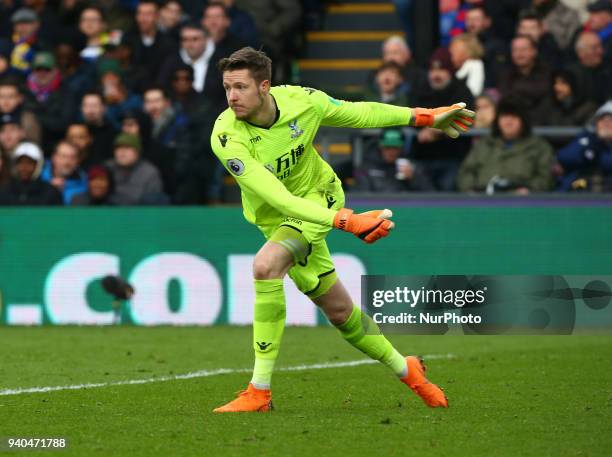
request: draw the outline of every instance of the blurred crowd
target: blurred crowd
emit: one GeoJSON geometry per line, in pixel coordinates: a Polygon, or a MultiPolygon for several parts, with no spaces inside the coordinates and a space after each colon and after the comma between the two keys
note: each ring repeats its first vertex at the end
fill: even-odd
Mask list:
{"type": "MultiPolygon", "coordinates": [[[[275,61],[274,83],[297,82],[292,63],[304,39],[304,27],[318,22],[325,2],[289,0],[96,0],[0,0],[0,205],[80,205],[209,204],[223,201],[225,172],[212,153],[209,138],[215,118],[226,106],[220,75],[215,67],[219,59],[246,45],[264,49],[275,61]]],[[[476,126],[492,132],[480,138],[463,137],[452,142],[433,129],[424,129],[411,136],[393,128],[369,143],[363,162],[351,172],[352,188],[365,191],[452,191],[525,193],[556,190],[611,191],[612,183],[612,0],[581,2],[574,8],[559,0],[449,0],[440,2],[441,47],[433,52],[426,69],[413,62],[410,44],[403,36],[392,36],[382,45],[382,66],[371,75],[369,100],[408,106],[436,107],[463,100],[477,111],[476,126]],[[552,143],[531,133],[533,126],[586,126],[578,137],[552,143]]],[[[396,7],[407,27],[413,23],[410,17],[411,0],[395,0],[396,7]]]]}
{"type": "MultiPolygon", "coordinates": [[[[372,74],[370,99],[405,106],[437,107],[463,101],[476,111],[476,127],[491,133],[478,138],[464,137],[453,141],[434,129],[423,129],[408,138],[392,130],[366,145],[364,160],[354,172],[355,188],[362,191],[419,191],[510,192],[520,194],[549,191],[579,191],[612,192],[612,0],[577,1],[545,0],[443,0],[439,2],[441,46],[433,52],[426,68],[417,65],[413,58],[409,41],[400,36],[391,36],[382,47],[382,65],[372,74]],[[548,139],[534,135],[532,126],[583,127],[583,131],[575,138],[556,135],[548,139]]],[[[398,0],[406,14],[410,14],[411,0],[398,0]]]]}
{"type": "Polygon", "coordinates": [[[90,2],[78,0],[0,0],[0,205],[93,205],[198,204],[215,203],[222,199],[224,171],[210,149],[210,136],[216,116],[227,106],[220,76],[216,66],[219,59],[246,45],[264,49],[275,61],[274,82],[285,81],[295,49],[300,44],[303,15],[299,0],[259,0],[255,2],[228,0],[101,0],[90,2]]]}

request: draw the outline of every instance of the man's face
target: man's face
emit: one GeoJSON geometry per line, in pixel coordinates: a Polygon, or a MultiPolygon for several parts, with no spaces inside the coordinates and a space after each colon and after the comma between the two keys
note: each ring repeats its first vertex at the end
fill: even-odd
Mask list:
{"type": "Polygon", "coordinates": [[[596,128],[597,136],[608,143],[612,143],[612,114],[606,114],[599,119],[596,123],[596,128]]]}
{"type": "Polygon", "coordinates": [[[48,85],[52,81],[55,76],[53,69],[43,68],[35,68],[33,71],[34,74],[38,83],[44,86],[48,85]]]}
{"type": "Polygon", "coordinates": [[[20,125],[16,124],[6,124],[0,128],[0,146],[5,150],[10,151],[14,149],[19,143],[25,139],[25,131],[20,125]]]}
{"type": "Polygon", "coordinates": [[[14,25],[14,33],[21,39],[29,37],[38,31],[40,24],[37,20],[36,22],[21,22],[14,25]]]}
{"type": "Polygon", "coordinates": [[[543,30],[540,22],[535,19],[524,19],[519,22],[517,29],[517,34],[524,35],[528,36],[534,40],[534,42],[538,43],[543,33],[543,30]]]}
{"type": "Polygon", "coordinates": [[[158,10],[155,4],[151,3],[143,3],[138,6],[136,14],[136,21],[138,28],[141,33],[150,33],[156,30],[157,26],[158,14],[158,10]]]}
{"type": "Polygon", "coordinates": [[[440,68],[433,68],[429,70],[428,76],[430,85],[434,90],[441,90],[447,87],[450,82],[452,78],[451,74],[448,70],[440,68]]]}
{"type": "Polygon", "coordinates": [[[384,94],[391,94],[395,92],[398,87],[402,84],[402,77],[397,70],[389,68],[384,70],[379,71],[376,75],[376,83],[380,90],[384,94]]]}
{"type": "Polygon", "coordinates": [[[139,157],[139,154],[137,150],[131,147],[125,146],[119,146],[114,149],[114,156],[116,161],[118,165],[123,167],[127,167],[131,166],[136,163],[139,157]]]}
{"type": "Polygon", "coordinates": [[[522,38],[515,38],[512,42],[512,60],[515,65],[520,68],[528,67],[534,64],[537,55],[537,51],[532,45],[528,39],[522,38]]]}
{"type": "Polygon", "coordinates": [[[385,44],[383,48],[383,62],[394,62],[401,66],[405,66],[409,63],[411,56],[410,51],[399,43],[394,42],[390,42],[385,44]]]}
{"type": "Polygon", "coordinates": [[[209,35],[217,41],[223,39],[230,24],[229,18],[224,13],[223,9],[217,6],[214,6],[206,8],[202,22],[203,27],[208,31],[209,35]]]}
{"type": "Polygon", "coordinates": [[[20,181],[31,181],[37,166],[37,162],[31,158],[26,156],[22,156],[17,159],[15,165],[15,169],[17,176],[20,181]]]}
{"type": "Polygon", "coordinates": [[[454,67],[458,69],[462,67],[463,65],[470,57],[468,48],[464,41],[457,40],[453,40],[449,46],[449,50],[452,62],[454,67]]]}
{"type": "Polygon", "coordinates": [[[517,116],[512,114],[502,114],[498,120],[498,124],[501,135],[504,140],[513,140],[518,139],[521,133],[522,125],[521,119],[517,116]]]}
{"type": "Polygon", "coordinates": [[[253,117],[257,111],[261,109],[264,103],[265,97],[269,90],[270,83],[267,79],[258,84],[251,75],[249,69],[240,69],[242,70],[229,71],[223,72],[223,83],[229,107],[233,110],[237,119],[248,119],[253,117]]]}
{"type": "Polygon", "coordinates": [[[204,52],[206,48],[206,38],[201,30],[186,28],[181,31],[181,46],[192,60],[199,58],[204,52]]]}
{"type": "Polygon", "coordinates": [[[103,122],[104,116],[105,108],[102,101],[99,96],[95,95],[87,95],[83,98],[81,107],[84,119],[87,123],[92,124],[99,124],[103,122]]]}
{"type": "Polygon", "coordinates": [[[91,196],[95,199],[100,199],[104,198],[108,194],[110,185],[108,178],[101,176],[97,176],[89,181],[89,191],[91,196]]]}
{"type": "Polygon", "coordinates": [[[598,32],[605,29],[612,21],[612,14],[606,11],[599,11],[597,12],[592,12],[590,13],[588,22],[592,31],[598,32]]]}
{"type": "Polygon", "coordinates": [[[144,111],[153,119],[158,119],[163,112],[168,106],[168,102],[165,97],[163,93],[159,90],[150,90],[144,93],[144,111]]]}
{"type": "Polygon", "coordinates": [[[85,9],[81,14],[79,24],[79,28],[82,33],[88,37],[94,37],[100,34],[104,31],[104,23],[102,18],[100,14],[97,10],[93,9],[85,9]]]}
{"type": "Polygon", "coordinates": [[[63,142],[57,146],[52,158],[52,164],[55,175],[64,178],[71,176],[76,170],[78,166],[78,151],[76,147],[67,143],[63,142]]]}
{"type": "Polygon", "coordinates": [[[380,152],[382,159],[385,163],[394,163],[400,155],[402,151],[402,149],[398,147],[394,147],[384,146],[380,145],[380,152]]]}
{"type": "Polygon", "coordinates": [[[172,28],[177,25],[180,21],[182,13],[182,9],[180,3],[173,1],[167,3],[161,8],[159,13],[160,17],[160,21],[164,27],[168,28],[172,28]]]}
{"type": "Polygon", "coordinates": [[[57,66],[62,69],[69,68],[73,66],[77,65],[78,61],[77,54],[73,46],[65,43],[62,43],[57,46],[55,51],[56,57],[57,66]]]}
{"type": "Polygon", "coordinates": [[[186,95],[190,93],[192,89],[193,85],[193,80],[191,75],[189,71],[183,70],[177,70],[174,75],[172,81],[172,88],[175,94],[180,95],[186,95]]]}
{"type": "Polygon", "coordinates": [[[11,113],[21,104],[23,99],[21,95],[15,86],[5,85],[7,86],[0,86],[0,112],[5,113],[11,113]]]}
{"type": "Polygon", "coordinates": [[[490,23],[489,18],[484,14],[483,10],[476,8],[478,9],[468,10],[466,14],[466,29],[469,34],[477,35],[485,30],[489,27],[490,23]]]}
{"type": "Polygon", "coordinates": [[[578,58],[583,66],[591,68],[598,67],[603,61],[604,51],[601,40],[598,35],[591,33],[587,33],[580,37],[577,48],[576,47],[578,58]]]}
{"type": "Polygon", "coordinates": [[[71,125],[68,129],[67,133],[66,138],[69,142],[73,144],[81,151],[85,151],[89,147],[92,142],[92,138],[86,126],[82,125],[71,125]]]}

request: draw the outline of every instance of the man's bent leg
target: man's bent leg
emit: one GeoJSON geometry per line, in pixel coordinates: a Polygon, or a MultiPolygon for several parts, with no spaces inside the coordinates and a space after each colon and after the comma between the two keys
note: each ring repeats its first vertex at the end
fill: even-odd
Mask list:
{"type": "Polygon", "coordinates": [[[338,328],[344,339],[373,359],[378,360],[387,366],[399,376],[401,381],[420,397],[429,407],[448,407],[448,402],[442,390],[437,386],[429,382],[425,376],[425,367],[419,357],[410,356],[403,357],[382,334],[374,321],[357,307],[353,305],[352,300],[339,280],[320,288],[322,294],[312,299],[321,308],[331,322],[338,328]]]}
{"type": "Polygon", "coordinates": [[[397,376],[402,377],[407,376],[407,367],[405,359],[391,344],[381,332],[375,322],[366,314],[354,305],[348,293],[340,281],[336,280],[322,295],[312,299],[318,305],[330,321],[340,332],[343,338],[352,345],[373,359],[379,361],[390,368],[397,376]]]}

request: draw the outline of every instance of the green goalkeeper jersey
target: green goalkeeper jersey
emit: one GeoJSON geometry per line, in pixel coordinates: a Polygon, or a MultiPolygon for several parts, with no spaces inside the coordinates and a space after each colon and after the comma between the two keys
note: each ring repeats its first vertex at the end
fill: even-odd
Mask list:
{"type": "Polygon", "coordinates": [[[343,127],[368,128],[407,125],[411,115],[411,109],[378,103],[339,101],[318,90],[296,86],[278,86],[270,89],[277,106],[276,120],[268,129],[237,119],[229,107],[216,120],[211,138],[212,149],[223,165],[235,178],[241,189],[244,216],[249,222],[260,226],[281,216],[287,216],[331,227],[336,212],[304,198],[307,194],[318,191],[324,192],[336,178],[332,169],[320,156],[313,146],[313,141],[320,125],[343,127]]]}

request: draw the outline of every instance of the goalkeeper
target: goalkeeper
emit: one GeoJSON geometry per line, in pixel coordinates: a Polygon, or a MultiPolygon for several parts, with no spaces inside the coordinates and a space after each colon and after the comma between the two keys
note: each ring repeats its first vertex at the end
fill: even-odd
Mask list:
{"type": "Polygon", "coordinates": [[[344,196],[339,179],[313,147],[313,141],[320,125],[343,127],[366,127],[409,126],[438,128],[454,139],[473,124],[474,113],[461,104],[435,109],[407,108],[375,103],[352,103],[337,100],[318,90],[294,86],[270,87],[271,61],[264,53],[247,47],[218,62],[229,107],[217,118],[211,138],[213,152],[237,181],[241,189],[244,217],[259,228],[267,240],[255,257],[253,267],[255,294],[253,337],[255,360],[251,383],[232,402],[213,410],[219,412],[269,411],[271,407],[271,377],[278,354],[285,323],[285,299],[282,278],[288,274],[299,289],[318,306],[346,341],[370,357],[387,366],[430,407],[448,407],[448,402],[442,390],[424,377],[424,365],[418,357],[403,357],[380,332],[374,322],[354,304],[336,274],[325,239],[330,229],[335,228],[352,233],[368,244],[388,235],[394,226],[389,209],[357,214],[344,207],[344,196]]]}

